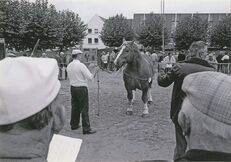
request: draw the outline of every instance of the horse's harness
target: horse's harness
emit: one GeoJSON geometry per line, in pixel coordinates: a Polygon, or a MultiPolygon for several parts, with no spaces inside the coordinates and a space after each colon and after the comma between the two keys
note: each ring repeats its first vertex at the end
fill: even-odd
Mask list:
{"type": "MultiPolygon", "coordinates": [[[[145,81],[149,80],[148,81],[150,82],[150,78],[152,79],[152,77],[145,78],[142,78],[133,76],[126,72],[126,70],[123,71],[124,75],[125,75],[131,78],[140,80],[145,81]]],[[[143,57],[145,61],[149,64],[148,60],[144,57],[143,57]]],[[[131,47],[125,46],[131,49],[129,50],[133,50],[131,47]]],[[[150,73],[150,68],[149,71],[150,73]]]]}

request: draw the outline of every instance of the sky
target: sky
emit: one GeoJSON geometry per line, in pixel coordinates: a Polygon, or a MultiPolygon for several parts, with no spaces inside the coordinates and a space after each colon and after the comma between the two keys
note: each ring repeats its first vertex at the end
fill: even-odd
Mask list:
{"type": "MultiPolygon", "coordinates": [[[[57,10],[61,10],[68,9],[75,12],[79,14],[80,18],[87,24],[91,18],[96,14],[105,18],[108,18],[117,14],[123,14],[127,19],[132,19],[134,13],[151,13],[149,12],[160,13],[161,11],[161,0],[48,0],[48,2],[55,5],[57,10]]],[[[231,13],[231,0],[165,0],[165,13],[194,13],[198,12],[199,13],[231,13]]],[[[36,0],[29,0],[34,1],[36,0]]]]}

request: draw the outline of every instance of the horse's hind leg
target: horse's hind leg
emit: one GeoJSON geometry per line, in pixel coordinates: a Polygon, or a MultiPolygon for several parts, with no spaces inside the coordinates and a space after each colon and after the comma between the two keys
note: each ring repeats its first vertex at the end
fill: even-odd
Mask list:
{"type": "Polygon", "coordinates": [[[153,80],[152,78],[149,78],[149,86],[147,94],[148,96],[148,104],[151,104],[153,101],[151,92],[151,88],[153,80]]]}
{"type": "Polygon", "coordinates": [[[144,104],[144,109],[142,115],[142,117],[144,117],[148,115],[149,114],[148,103],[148,99],[147,92],[148,94],[148,89],[144,90],[142,92],[142,100],[144,104]]]}
{"type": "Polygon", "coordinates": [[[132,90],[133,97],[132,98],[132,103],[134,103],[136,91],[134,90],[132,90]]]}
{"type": "Polygon", "coordinates": [[[147,93],[148,97],[148,104],[150,104],[154,101],[153,100],[151,92],[151,88],[149,88],[147,93]]]}
{"type": "Polygon", "coordinates": [[[133,94],[132,90],[127,90],[127,96],[129,103],[129,108],[128,106],[126,114],[128,115],[132,115],[133,113],[133,94]]]}

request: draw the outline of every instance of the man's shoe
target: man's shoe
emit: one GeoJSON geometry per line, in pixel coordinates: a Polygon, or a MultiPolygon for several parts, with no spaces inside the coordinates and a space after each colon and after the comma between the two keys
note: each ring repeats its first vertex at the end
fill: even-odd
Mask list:
{"type": "Polygon", "coordinates": [[[97,132],[94,130],[90,130],[88,131],[83,131],[83,134],[93,134],[97,132]]]}
{"type": "Polygon", "coordinates": [[[71,126],[71,130],[76,130],[82,126],[77,125],[79,126],[71,126]]]}

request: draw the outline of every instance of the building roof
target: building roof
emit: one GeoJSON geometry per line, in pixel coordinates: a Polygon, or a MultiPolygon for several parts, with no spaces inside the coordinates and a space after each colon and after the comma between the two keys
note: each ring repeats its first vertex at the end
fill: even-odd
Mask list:
{"type": "Polygon", "coordinates": [[[100,16],[99,17],[105,22],[107,19],[100,16]]]}

